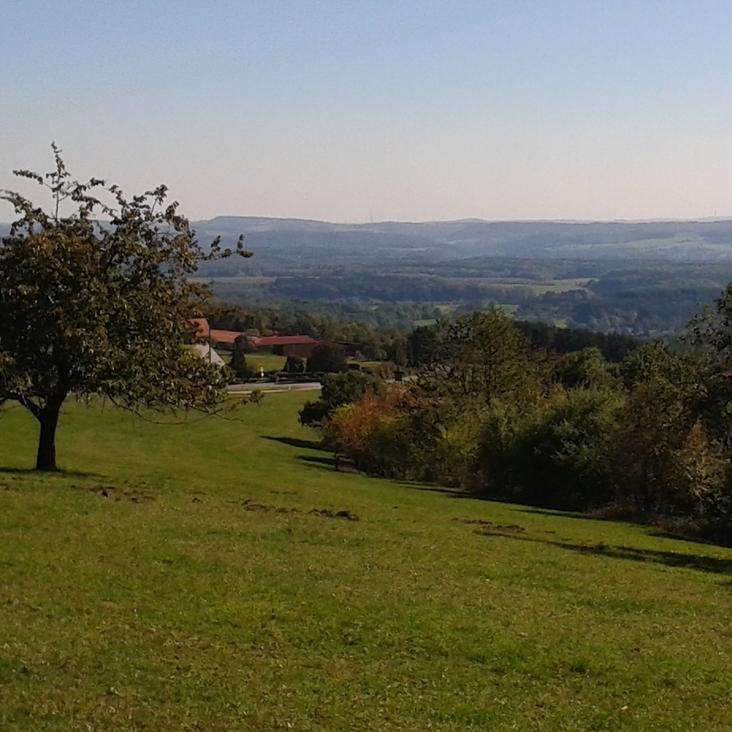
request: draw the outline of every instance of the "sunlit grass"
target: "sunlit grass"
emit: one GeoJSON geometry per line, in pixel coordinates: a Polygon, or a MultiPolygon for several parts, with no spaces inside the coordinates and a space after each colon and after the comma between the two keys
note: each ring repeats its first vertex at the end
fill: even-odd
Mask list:
{"type": "Polygon", "coordinates": [[[189,730],[486,730],[729,730],[732,692],[732,551],[653,536],[647,529],[456,497],[451,493],[337,472],[295,418],[305,394],[282,394],[244,408],[239,421],[211,420],[161,427],[115,411],[70,406],[63,415],[58,454],[66,474],[42,476],[24,471],[32,465],[35,425],[19,408],[0,416],[0,694],[0,729],[189,730]]]}

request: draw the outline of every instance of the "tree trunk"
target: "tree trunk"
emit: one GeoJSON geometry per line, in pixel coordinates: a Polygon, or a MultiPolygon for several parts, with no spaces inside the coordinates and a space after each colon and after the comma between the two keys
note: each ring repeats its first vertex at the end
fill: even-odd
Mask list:
{"type": "Polygon", "coordinates": [[[40,425],[40,432],[38,446],[36,465],[36,470],[43,471],[57,471],[55,442],[56,432],[61,404],[49,404],[38,414],[38,418],[40,425]]]}

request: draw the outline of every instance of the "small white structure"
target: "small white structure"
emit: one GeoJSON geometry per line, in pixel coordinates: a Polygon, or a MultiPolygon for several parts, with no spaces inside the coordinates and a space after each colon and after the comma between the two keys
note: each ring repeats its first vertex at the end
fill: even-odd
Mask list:
{"type": "Polygon", "coordinates": [[[225,362],[217,352],[212,348],[210,344],[199,344],[191,345],[191,349],[202,358],[217,366],[225,366],[225,362]]]}

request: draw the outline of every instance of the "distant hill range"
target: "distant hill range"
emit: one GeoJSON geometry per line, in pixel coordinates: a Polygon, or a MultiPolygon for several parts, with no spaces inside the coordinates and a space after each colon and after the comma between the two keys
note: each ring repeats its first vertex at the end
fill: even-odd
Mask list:
{"type": "MultiPolygon", "coordinates": [[[[497,222],[475,219],[429,222],[382,222],[355,224],[332,223],[312,220],[234,216],[221,216],[193,223],[203,244],[219,234],[226,244],[233,244],[240,234],[244,234],[249,248],[255,251],[260,265],[274,264],[283,260],[303,259],[311,265],[320,260],[330,265],[364,260],[409,258],[413,263],[489,257],[624,260],[632,259],[699,262],[732,262],[732,220],[612,222],[534,221],[513,221],[497,222]]],[[[0,234],[6,234],[9,226],[0,224],[0,234]]]]}
{"type": "Polygon", "coordinates": [[[362,320],[378,327],[405,327],[449,313],[468,311],[498,304],[519,320],[539,320],[557,325],[650,337],[681,330],[695,313],[715,300],[732,277],[732,220],[613,222],[534,221],[526,222],[492,222],[477,220],[414,223],[392,222],[348,224],[296,219],[224,216],[194,223],[202,247],[218,236],[231,247],[242,233],[254,258],[233,257],[201,264],[197,276],[212,282],[215,296],[221,301],[249,305],[253,303],[327,313],[344,320],[362,320]]]}
{"type": "Polygon", "coordinates": [[[260,259],[300,256],[324,258],[332,265],[334,261],[379,257],[390,259],[408,256],[420,260],[450,260],[483,257],[586,259],[656,259],[697,262],[732,261],[732,220],[620,222],[509,221],[493,222],[473,219],[438,222],[382,222],[358,224],[345,224],[296,219],[224,216],[194,223],[202,241],[220,234],[225,242],[232,243],[241,232],[246,235],[248,245],[260,259]]]}

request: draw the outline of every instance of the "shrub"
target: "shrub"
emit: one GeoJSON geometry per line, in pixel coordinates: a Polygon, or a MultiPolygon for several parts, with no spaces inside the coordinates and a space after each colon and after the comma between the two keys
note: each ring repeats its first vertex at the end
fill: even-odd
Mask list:
{"type": "Polygon", "coordinates": [[[584,508],[601,503],[609,496],[607,469],[608,431],[619,405],[618,398],[609,392],[593,390],[567,390],[560,389],[528,408],[519,409],[516,405],[504,402],[494,405],[484,419],[477,460],[488,493],[507,498],[561,508],[584,508]]]}
{"type": "Polygon", "coordinates": [[[230,367],[238,379],[245,379],[250,377],[252,373],[246,361],[246,356],[248,339],[244,336],[240,335],[235,340],[230,363],[230,367]]]}
{"type": "Polygon", "coordinates": [[[327,343],[321,343],[314,348],[307,362],[307,371],[313,373],[323,372],[328,373],[341,372],[346,370],[347,364],[344,350],[339,346],[327,343]]]}
{"type": "Polygon", "coordinates": [[[299,420],[302,425],[307,426],[321,426],[329,418],[329,412],[327,404],[320,400],[315,401],[307,401],[299,413],[299,420]]]}
{"type": "Polygon", "coordinates": [[[287,357],[283,370],[287,373],[304,373],[306,369],[306,360],[297,356],[291,355],[287,357]]]}
{"type": "Polygon", "coordinates": [[[327,375],[323,381],[320,400],[313,402],[307,402],[300,412],[300,420],[303,425],[321,425],[328,419],[335,409],[345,404],[356,402],[368,391],[376,393],[380,391],[383,382],[368,374],[350,370],[343,373],[327,375]]]}

